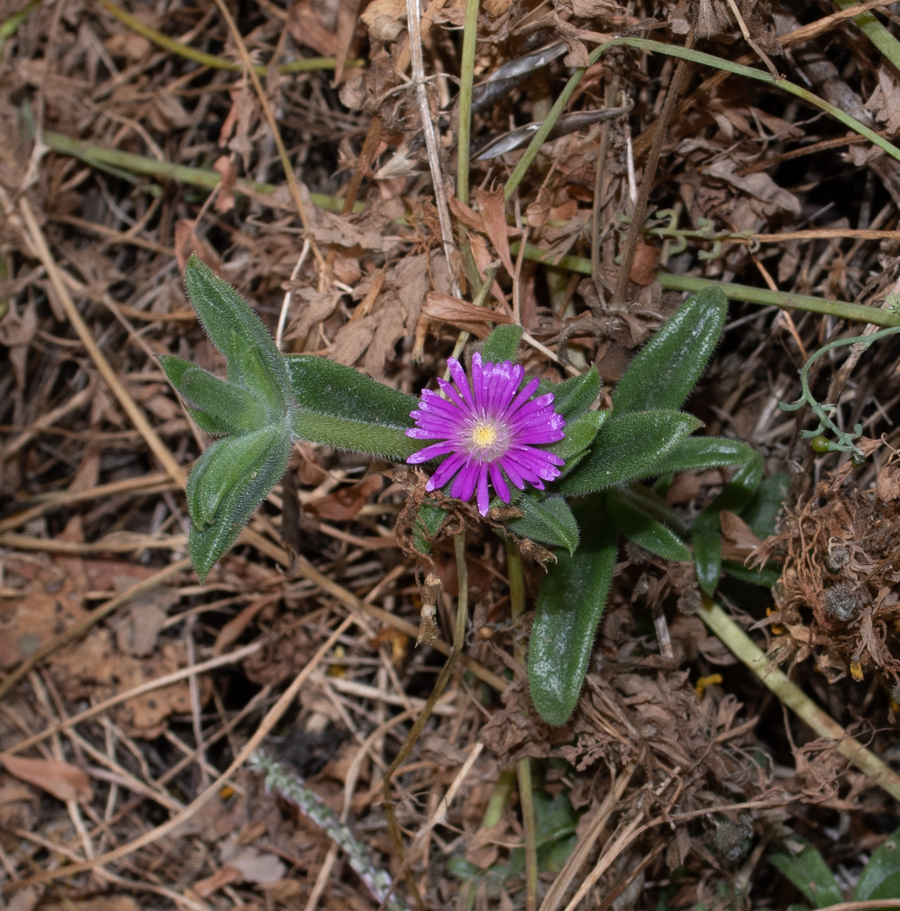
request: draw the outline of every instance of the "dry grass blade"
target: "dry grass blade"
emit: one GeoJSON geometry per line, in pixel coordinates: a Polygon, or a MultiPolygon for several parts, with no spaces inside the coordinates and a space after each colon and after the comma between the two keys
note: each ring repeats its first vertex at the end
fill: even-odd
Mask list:
{"type": "Polygon", "coordinates": [[[128,843],[87,861],[66,865],[56,870],[47,871],[4,886],[1,890],[6,894],[89,870],[129,855],[171,833],[191,818],[211,799],[216,796],[232,775],[246,764],[247,760],[279,722],[296,697],[304,682],[353,621],[353,617],[346,617],[317,651],[312,660],[294,679],[272,708],[268,711],[256,730],[226,770],[185,808],[165,823],[128,843]]]}

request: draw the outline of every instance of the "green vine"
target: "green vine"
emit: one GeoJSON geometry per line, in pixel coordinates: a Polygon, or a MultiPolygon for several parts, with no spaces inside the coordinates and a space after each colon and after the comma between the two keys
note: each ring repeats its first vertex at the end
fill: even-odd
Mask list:
{"type": "Polygon", "coordinates": [[[854,464],[861,464],[865,457],[855,442],[862,436],[862,425],[857,422],[851,434],[842,430],[832,421],[831,416],[838,410],[836,405],[818,402],[809,388],[809,373],[814,363],[821,357],[832,350],[848,345],[859,344],[864,351],[877,340],[900,332],[900,327],[895,326],[877,331],[870,335],[842,338],[827,344],[813,354],[800,370],[802,396],[794,404],[779,403],[779,407],[782,411],[791,412],[798,410],[807,404],[820,422],[816,430],[801,430],[801,436],[806,439],[815,438],[814,447],[819,452],[851,452],[854,464]],[[831,431],[837,439],[833,442],[820,435],[827,429],[831,431]]]}

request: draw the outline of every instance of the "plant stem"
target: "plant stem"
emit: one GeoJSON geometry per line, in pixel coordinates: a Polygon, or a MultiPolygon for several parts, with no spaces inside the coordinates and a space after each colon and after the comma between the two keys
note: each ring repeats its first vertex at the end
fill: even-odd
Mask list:
{"type": "MultiPolygon", "coordinates": [[[[162,33],[140,21],[126,11],[109,0],[98,0],[99,4],[108,12],[131,30],[171,53],[211,69],[225,70],[239,73],[243,64],[197,50],[162,33]]],[[[291,74],[335,69],[336,61],[334,57],[316,57],[297,60],[275,66],[275,70],[281,74],[291,74]]],[[[267,65],[257,65],[252,67],[258,76],[266,76],[268,69],[267,65]]],[[[360,67],[364,65],[364,61],[354,58],[346,61],[345,67],[360,67]]]]}
{"type": "MultiPolygon", "coordinates": [[[[595,48],[589,56],[589,65],[595,64],[603,54],[615,47],[631,47],[651,52],[665,54],[762,82],[793,95],[822,110],[858,134],[864,136],[896,160],[900,161],[900,149],[854,118],[805,89],[784,79],[775,80],[769,73],[691,49],[647,39],[623,37],[614,39],[595,48]]],[[[577,88],[587,68],[581,67],[575,70],[513,171],[505,187],[504,195],[505,201],[510,199],[577,88]]]]}
{"type": "MultiPolygon", "coordinates": [[[[896,69],[900,69],[900,43],[877,18],[873,12],[865,11],[853,17],[854,21],[874,46],[880,50],[896,69]]],[[[842,10],[851,9],[858,5],[854,0],[834,0],[835,5],[842,10]]]]}
{"type": "MultiPolygon", "coordinates": [[[[537,897],[538,875],[536,830],[533,797],[533,786],[530,759],[526,757],[516,762],[525,846],[526,911],[534,911],[537,907],[537,897]]],[[[523,566],[520,552],[516,543],[511,537],[505,539],[510,589],[511,616],[516,630],[525,609],[525,590],[523,566]]],[[[514,648],[514,654],[517,662],[524,666],[527,657],[523,639],[517,633],[514,648]]]]}
{"type": "Polygon", "coordinates": [[[472,89],[474,78],[474,65],[476,50],[479,7],[479,0],[466,0],[461,59],[458,116],[457,182],[456,189],[456,198],[468,206],[469,188],[469,160],[470,152],[472,89]]]}
{"type": "Polygon", "coordinates": [[[468,577],[465,559],[465,534],[462,532],[454,538],[459,593],[457,600],[457,608],[452,651],[438,677],[426,703],[412,726],[397,755],[385,773],[382,786],[385,812],[392,845],[398,860],[402,860],[402,870],[411,894],[419,911],[424,911],[424,906],[413,876],[408,857],[405,857],[401,832],[395,813],[391,782],[393,775],[410,754],[445,687],[449,680],[457,659],[464,649],[468,614],[468,577]]]}
{"type": "MultiPolygon", "coordinates": [[[[44,143],[55,152],[71,156],[101,170],[117,169],[139,175],[174,181],[211,190],[217,186],[222,176],[214,171],[196,167],[176,164],[76,140],[59,133],[45,132],[42,136],[44,143]]],[[[277,185],[238,179],[233,189],[235,193],[246,196],[270,196],[278,190],[277,185]]],[[[342,199],[312,192],[309,196],[316,205],[331,212],[340,213],[342,206],[342,199]]],[[[358,204],[353,211],[361,211],[363,207],[358,204]]]]}
{"type": "Polygon", "coordinates": [[[900,777],[858,741],[846,734],[845,730],[811,699],[779,669],[769,659],[719,605],[710,602],[699,611],[699,617],[722,642],[789,708],[796,714],[820,737],[835,739],[838,752],[892,796],[896,800],[900,800],[900,777]]]}
{"type": "MultiPolygon", "coordinates": [[[[788,310],[795,309],[888,327],[900,326],[900,314],[891,311],[843,301],[833,301],[809,296],[752,287],[734,283],[720,282],[709,279],[659,272],[656,277],[665,290],[696,292],[709,287],[719,287],[729,299],[765,306],[773,306],[788,310]]],[[[591,263],[589,259],[569,254],[557,256],[528,243],[525,250],[525,257],[529,260],[587,275],[591,275],[591,263]]],[[[518,253],[518,242],[510,244],[512,254],[518,253]]]]}

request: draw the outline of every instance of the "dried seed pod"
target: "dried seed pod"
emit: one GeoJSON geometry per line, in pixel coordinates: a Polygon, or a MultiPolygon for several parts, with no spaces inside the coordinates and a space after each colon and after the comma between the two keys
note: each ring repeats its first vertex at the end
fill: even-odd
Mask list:
{"type": "Polygon", "coordinates": [[[748,815],[742,814],[737,821],[726,819],[719,822],[714,838],[714,845],[717,851],[730,861],[737,861],[746,850],[753,834],[752,821],[748,815]]]}
{"type": "Polygon", "coordinates": [[[822,597],[823,607],[827,615],[833,619],[845,622],[852,620],[857,614],[867,599],[867,595],[864,589],[854,583],[843,582],[835,585],[823,592],[822,597]]]}
{"type": "Polygon", "coordinates": [[[677,599],[676,606],[679,611],[686,616],[695,616],[699,611],[702,604],[702,597],[698,588],[688,590],[677,599]]]}
{"type": "Polygon", "coordinates": [[[850,558],[849,550],[843,542],[833,537],[828,540],[828,560],[827,567],[830,572],[836,573],[843,569],[849,562],[850,558]]]}
{"type": "Polygon", "coordinates": [[[890,691],[890,696],[892,701],[900,706],[900,680],[894,680],[891,686],[890,691]]]}

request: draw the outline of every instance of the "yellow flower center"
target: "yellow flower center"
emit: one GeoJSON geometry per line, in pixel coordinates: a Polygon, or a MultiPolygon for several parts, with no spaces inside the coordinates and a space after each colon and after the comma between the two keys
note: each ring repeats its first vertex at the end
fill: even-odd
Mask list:
{"type": "Polygon", "coordinates": [[[475,425],[471,433],[471,440],[474,447],[481,449],[487,449],[493,446],[497,442],[498,436],[497,430],[493,425],[485,423],[480,423],[475,425]]]}

